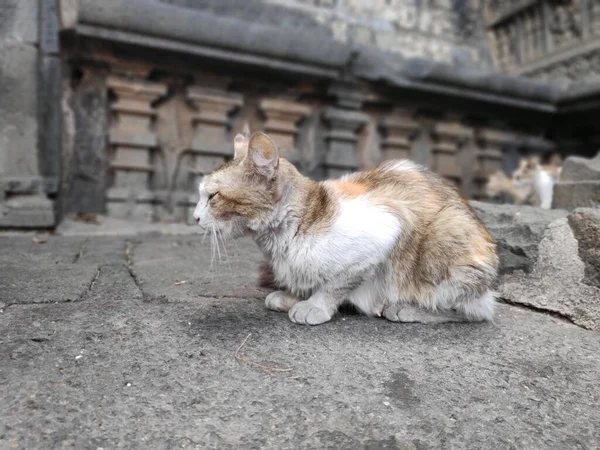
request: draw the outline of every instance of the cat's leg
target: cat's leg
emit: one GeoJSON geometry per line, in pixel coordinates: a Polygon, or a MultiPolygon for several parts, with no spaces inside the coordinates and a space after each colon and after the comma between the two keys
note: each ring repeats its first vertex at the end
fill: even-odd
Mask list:
{"type": "Polygon", "coordinates": [[[318,325],[330,321],[337,310],[344,300],[344,293],[337,290],[330,291],[325,289],[321,289],[316,292],[307,300],[296,303],[289,311],[289,317],[292,322],[300,324],[311,325],[318,325]]]}
{"type": "Polygon", "coordinates": [[[366,275],[371,271],[366,271],[359,274],[356,274],[344,280],[337,280],[335,284],[333,283],[322,286],[307,300],[296,303],[289,312],[290,320],[295,323],[310,325],[316,325],[330,321],[333,316],[337,311],[339,306],[349,297],[350,293],[362,285],[366,275]]]}
{"type": "Polygon", "coordinates": [[[382,313],[383,317],[394,322],[431,324],[436,323],[459,322],[468,321],[465,317],[450,311],[446,311],[438,313],[429,311],[425,309],[402,303],[395,303],[385,307],[382,313]]]}
{"type": "Polygon", "coordinates": [[[284,312],[288,312],[296,303],[300,301],[300,298],[288,292],[282,291],[276,291],[271,293],[266,297],[265,302],[266,307],[271,310],[275,311],[284,312]]]}

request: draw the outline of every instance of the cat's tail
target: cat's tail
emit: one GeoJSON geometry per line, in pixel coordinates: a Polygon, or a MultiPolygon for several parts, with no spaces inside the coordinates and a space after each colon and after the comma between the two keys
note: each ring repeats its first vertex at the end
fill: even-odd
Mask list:
{"type": "Polygon", "coordinates": [[[476,322],[483,321],[493,321],[496,303],[497,293],[491,290],[488,290],[481,296],[473,300],[461,303],[457,308],[467,320],[476,322]]]}

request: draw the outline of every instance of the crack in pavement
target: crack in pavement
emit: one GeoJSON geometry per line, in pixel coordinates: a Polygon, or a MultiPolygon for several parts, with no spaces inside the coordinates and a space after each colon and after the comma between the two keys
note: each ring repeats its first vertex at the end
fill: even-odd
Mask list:
{"type": "Polygon", "coordinates": [[[128,272],[139,292],[143,302],[150,302],[152,299],[152,297],[145,293],[142,287],[142,284],[135,273],[133,269],[134,261],[134,252],[136,244],[130,241],[126,241],[125,248],[125,264],[127,268],[128,272]]]}
{"type": "Polygon", "coordinates": [[[100,275],[103,266],[101,265],[95,271],[94,275],[81,294],[75,299],[71,299],[51,301],[36,301],[24,303],[7,303],[0,307],[0,313],[4,313],[10,308],[17,306],[44,305],[60,304],[75,303],[79,303],[85,301],[93,289],[100,275]]]}
{"type": "Polygon", "coordinates": [[[89,238],[87,238],[81,245],[78,251],[74,256],[72,262],[74,264],[78,262],[80,258],[84,256],[84,252],[86,245],[89,241],[89,238]]]}
{"type": "Polygon", "coordinates": [[[497,299],[506,305],[529,311],[538,314],[544,314],[549,315],[562,321],[576,326],[584,330],[593,331],[574,322],[572,318],[565,314],[555,311],[546,309],[532,305],[515,302],[509,299],[501,297],[497,299]]]}

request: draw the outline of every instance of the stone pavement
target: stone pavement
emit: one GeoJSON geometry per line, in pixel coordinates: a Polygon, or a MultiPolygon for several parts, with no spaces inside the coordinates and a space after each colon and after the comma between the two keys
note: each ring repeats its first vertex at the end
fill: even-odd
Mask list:
{"type": "Polygon", "coordinates": [[[295,325],[284,314],[267,311],[262,304],[266,292],[256,287],[256,266],[260,257],[253,243],[242,240],[227,245],[229,262],[211,264],[211,248],[195,235],[162,235],[158,233],[133,236],[48,236],[46,243],[30,235],[0,235],[0,449],[110,449],[303,448],[436,449],[440,448],[501,449],[600,449],[600,335],[549,315],[502,304],[495,324],[446,324],[434,326],[398,324],[345,313],[330,323],[313,328],[295,325]],[[269,367],[249,365],[241,359],[269,367]]]}

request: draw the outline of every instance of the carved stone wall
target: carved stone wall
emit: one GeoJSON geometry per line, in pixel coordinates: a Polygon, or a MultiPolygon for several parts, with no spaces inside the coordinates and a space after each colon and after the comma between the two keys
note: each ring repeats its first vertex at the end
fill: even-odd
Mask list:
{"type": "Polygon", "coordinates": [[[486,17],[496,61],[500,69],[506,72],[531,76],[545,80],[558,80],[565,81],[594,79],[600,74],[600,3],[596,0],[518,0],[508,1],[488,0],[486,4],[486,17]]]}
{"type": "Polygon", "coordinates": [[[249,21],[301,29],[316,34],[330,35],[340,42],[358,44],[409,57],[417,56],[447,63],[468,63],[474,66],[489,67],[489,50],[484,40],[485,29],[481,20],[481,0],[456,1],[452,0],[267,0],[263,1],[249,0],[161,0],[166,3],[205,10],[218,15],[239,18],[249,21]]]}
{"type": "MultiPolygon", "coordinates": [[[[456,115],[429,115],[414,107],[375,102],[354,79],[344,79],[331,84],[320,91],[307,90],[301,85],[278,96],[277,89],[265,90],[263,84],[236,83],[236,77],[225,83],[214,83],[215,75],[204,72],[191,79],[168,73],[154,75],[151,66],[138,66],[121,61],[119,66],[110,70],[94,66],[82,66],[81,71],[85,76],[70,95],[92,105],[97,122],[79,121],[72,144],[77,148],[75,153],[89,152],[97,172],[87,179],[86,189],[95,195],[74,205],[82,210],[107,211],[110,216],[140,220],[190,221],[197,198],[197,187],[202,177],[233,157],[232,139],[245,123],[250,123],[253,131],[264,130],[277,142],[283,156],[296,164],[301,171],[331,177],[374,166],[383,160],[409,158],[431,168],[456,185],[466,198],[482,198],[482,184],[492,172],[501,169],[511,150],[524,140],[518,133],[490,127],[472,126],[456,115]],[[95,136],[93,144],[87,141],[88,136],[95,136]],[[106,192],[103,198],[98,197],[98,192],[106,192]]],[[[538,151],[520,144],[519,150],[538,151]]]]}

